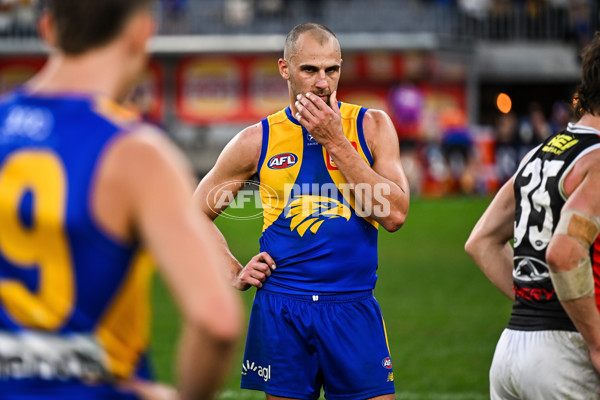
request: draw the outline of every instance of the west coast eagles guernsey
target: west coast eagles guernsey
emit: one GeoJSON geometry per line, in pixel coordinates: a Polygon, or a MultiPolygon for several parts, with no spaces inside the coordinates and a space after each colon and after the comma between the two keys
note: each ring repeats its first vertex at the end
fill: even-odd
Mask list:
{"type": "MultiPolygon", "coordinates": [[[[558,300],[550,278],[545,256],[547,247],[560,218],[561,211],[567,199],[564,189],[564,180],[580,158],[592,151],[600,149],[600,132],[588,127],[570,124],[567,129],[549,138],[533,152],[516,173],[515,178],[515,192],[516,208],[514,238],[514,268],[513,272],[515,300],[508,328],[528,331],[537,330],[561,330],[576,331],[575,327],[558,300]]],[[[600,267],[600,241],[597,239],[591,249],[591,257],[594,271],[597,301],[600,284],[598,275],[600,267]]]]}
{"type": "Polygon", "coordinates": [[[139,124],[138,118],[108,100],[77,95],[32,95],[21,89],[0,99],[0,392],[7,396],[22,391],[34,397],[41,389],[48,398],[96,398],[94,393],[104,393],[97,398],[121,398],[103,383],[135,375],[147,376],[145,358],[149,337],[149,281],[152,269],[150,259],[140,251],[136,243],[124,243],[107,235],[96,225],[90,209],[94,178],[103,154],[116,138],[127,134],[139,124]],[[77,381],[95,382],[95,388],[78,392],[77,381]],[[57,395],[52,389],[52,381],[63,385],[57,395]]]}
{"type": "MultiPolygon", "coordinates": [[[[262,147],[258,168],[263,206],[264,222],[260,248],[270,254],[278,266],[264,284],[264,288],[273,291],[293,293],[334,293],[372,290],[376,284],[378,224],[367,216],[355,201],[351,190],[372,190],[364,185],[351,188],[326,150],[295,120],[289,107],[262,120],[263,135],[262,147]]],[[[355,105],[340,103],[344,135],[367,165],[372,165],[372,157],[365,141],[362,124],[366,109],[355,105]]]]}

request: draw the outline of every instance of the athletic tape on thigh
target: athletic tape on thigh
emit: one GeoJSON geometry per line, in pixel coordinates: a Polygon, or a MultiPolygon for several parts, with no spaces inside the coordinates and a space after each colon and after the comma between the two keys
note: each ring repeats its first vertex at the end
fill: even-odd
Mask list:
{"type": "Polygon", "coordinates": [[[594,282],[591,264],[589,257],[587,257],[580,260],[578,266],[575,268],[566,272],[550,272],[551,279],[557,295],[560,301],[565,301],[574,300],[588,296],[592,296],[594,293],[594,282]]]}
{"type": "Polygon", "coordinates": [[[572,237],[578,240],[588,249],[596,239],[600,231],[600,218],[594,216],[590,216],[572,209],[566,209],[561,214],[561,216],[554,233],[557,234],[564,234],[572,237]]]}

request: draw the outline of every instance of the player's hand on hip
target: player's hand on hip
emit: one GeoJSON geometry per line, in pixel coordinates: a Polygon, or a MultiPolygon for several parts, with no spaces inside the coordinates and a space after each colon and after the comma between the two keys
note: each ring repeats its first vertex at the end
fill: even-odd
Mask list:
{"type": "Polygon", "coordinates": [[[144,400],[180,400],[180,397],[176,389],[170,386],[163,384],[149,381],[139,380],[132,380],[121,383],[119,386],[122,390],[132,393],[144,400]]]}
{"type": "Polygon", "coordinates": [[[276,269],[275,263],[271,256],[266,252],[261,252],[250,260],[246,266],[242,269],[238,275],[236,282],[234,286],[240,290],[246,290],[252,286],[262,288],[263,282],[271,275],[271,271],[276,269]]]}
{"type": "Polygon", "coordinates": [[[341,115],[336,96],[337,92],[333,92],[330,97],[331,108],[320,97],[313,93],[302,94],[298,95],[295,105],[298,111],[296,118],[306,129],[316,141],[326,147],[331,144],[339,143],[345,139],[342,126],[341,115]]]}

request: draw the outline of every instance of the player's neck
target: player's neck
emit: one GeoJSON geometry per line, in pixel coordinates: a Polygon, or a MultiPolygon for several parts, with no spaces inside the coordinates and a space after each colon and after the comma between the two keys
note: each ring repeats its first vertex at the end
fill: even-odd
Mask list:
{"type": "Polygon", "coordinates": [[[587,113],[586,112],[576,123],[576,125],[580,125],[589,127],[594,129],[600,131],[600,117],[587,113]]]}
{"type": "Polygon", "coordinates": [[[117,60],[116,54],[104,51],[98,51],[75,57],[68,57],[61,54],[52,55],[42,70],[28,83],[28,87],[32,92],[59,93],[67,92],[106,96],[114,100],[118,99],[122,92],[125,81],[122,70],[123,60],[117,60]]]}

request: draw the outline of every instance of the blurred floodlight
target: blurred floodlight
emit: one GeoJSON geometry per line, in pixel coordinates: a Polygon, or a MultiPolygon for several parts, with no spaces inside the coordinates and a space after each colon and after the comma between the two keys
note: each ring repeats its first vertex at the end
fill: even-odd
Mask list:
{"type": "Polygon", "coordinates": [[[511,111],[512,107],[512,101],[510,97],[505,93],[499,93],[496,99],[496,103],[498,110],[504,114],[508,114],[511,111]]]}

